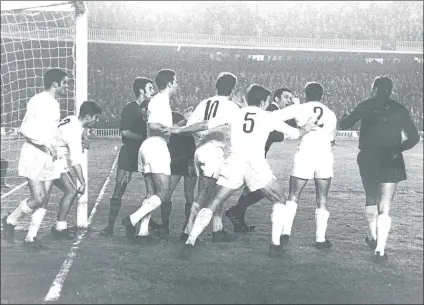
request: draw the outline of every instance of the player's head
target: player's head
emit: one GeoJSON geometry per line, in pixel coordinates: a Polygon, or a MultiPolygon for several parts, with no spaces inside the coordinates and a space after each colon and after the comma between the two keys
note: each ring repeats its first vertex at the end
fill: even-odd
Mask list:
{"type": "Polygon", "coordinates": [[[54,92],[58,95],[65,95],[68,87],[68,83],[67,76],[66,72],[60,69],[55,68],[47,71],[44,75],[43,81],[45,90],[54,90],[54,92]]]}
{"type": "Polygon", "coordinates": [[[393,87],[393,83],[391,79],[389,77],[379,76],[374,79],[372,86],[372,90],[374,94],[375,95],[379,96],[388,97],[391,95],[393,87]]]}
{"type": "Polygon", "coordinates": [[[136,99],[142,98],[142,100],[149,99],[153,96],[154,93],[153,82],[152,80],[144,77],[138,77],[134,80],[133,85],[133,91],[135,95],[136,99]]]}
{"type": "Polygon", "coordinates": [[[93,128],[97,123],[102,113],[102,109],[98,104],[93,101],[84,101],[80,107],[79,116],[78,114],[79,119],[83,122],[83,127],[89,128],[93,128]]]}
{"type": "Polygon", "coordinates": [[[293,98],[294,96],[291,90],[287,88],[280,88],[276,90],[273,97],[273,102],[277,103],[280,108],[283,108],[292,104],[293,104],[293,98]]]}
{"type": "Polygon", "coordinates": [[[250,106],[256,106],[261,108],[264,109],[268,106],[271,93],[269,90],[257,84],[251,84],[248,89],[247,92],[246,96],[247,104],[250,106]]]}
{"type": "Polygon", "coordinates": [[[232,93],[236,85],[237,81],[237,77],[231,73],[227,72],[221,72],[218,77],[215,85],[217,92],[218,96],[230,96],[232,93]]]}
{"type": "Polygon", "coordinates": [[[305,89],[305,98],[307,102],[310,101],[320,101],[323,95],[323,88],[321,84],[317,82],[310,82],[306,84],[305,89]]]}
{"type": "Polygon", "coordinates": [[[169,93],[171,94],[175,92],[177,88],[177,84],[176,75],[175,71],[168,69],[163,69],[158,72],[158,73],[155,78],[155,81],[159,91],[163,91],[168,89],[169,93]]]}

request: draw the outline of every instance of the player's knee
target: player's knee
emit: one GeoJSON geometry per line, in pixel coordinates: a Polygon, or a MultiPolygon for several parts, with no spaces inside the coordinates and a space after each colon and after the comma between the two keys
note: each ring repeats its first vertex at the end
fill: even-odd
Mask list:
{"type": "Polygon", "coordinates": [[[318,208],[326,208],[327,206],[327,198],[325,197],[318,197],[317,196],[316,201],[318,208]]]}
{"type": "Polygon", "coordinates": [[[290,193],[288,197],[288,200],[291,201],[298,202],[299,198],[299,195],[295,193],[290,193]]]}

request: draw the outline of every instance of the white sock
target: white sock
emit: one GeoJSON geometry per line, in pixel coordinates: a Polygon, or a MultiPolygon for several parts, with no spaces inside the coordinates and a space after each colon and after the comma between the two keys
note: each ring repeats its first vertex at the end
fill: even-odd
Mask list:
{"type": "Polygon", "coordinates": [[[61,231],[66,230],[67,228],[67,222],[65,221],[57,221],[56,224],[56,230],[61,231]]]}
{"type": "Polygon", "coordinates": [[[377,240],[377,226],[378,210],[377,205],[372,205],[374,206],[365,206],[365,212],[366,218],[368,222],[368,227],[369,231],[368,233],[370,238],[374,240],[377,240]]]}
{"type": "Polygon", "coordinates": [[[202,208],[199,212],[195,220],[193,227],[189,236],[186,242],[186,244],[190,244],[194,246],[195,243],[197,239],[204,230],[207,227],[211,220],[213,216],[213,212],[212,210],[207,208],[202,208]]]}
{"type": "Polygon", "coordinates": [[[14,211],[7,217],[6,222],[10,224],[15,225],[17,224],[19,219],[24,215],[30,214],[34,212],[34,210],[30,208],[27,204],[27,201],[30,199],[26,199],[22,201],[21,201],[14,211]]]}
{"type": "Polygon", "coordinates": [[[142,205],[137,211],[130,215],[130,219],[132,224],[134,226],[145,216],[153,211],[161,205],[161,199],[156,195],[152,195],[151,197],[146,200],[143,201],[142,205]]]}
{"type": "Polygon", "coordinates": [[[282,235],[291,235],[292,227],[294,219],[296,214],[297,208],[297,203],[294,201],[286,201],[286,212],[284,217],[285,219],[284,226],[282,231],[282,235]]]}
{"type": "Polygon", "coordinates": [[[327,226],[329,215],[329,211],[322,209],[316,209],[315,215],[316,227],[316,242],[325,242],[326,238],[325,240],[327,226]]]}
{"type": "Polygon", "coordinates": [[[31,217],[31,221],[26,238],[25,239],[26,242],[33,242],[36,236],[41,225],[43,219],[46,213],[46,209],[44,208],[39,208],[34,211],[34,212],[31,217]]]}
{"type": "Polygon", "coordinates": [[[222,231],[223,229],[223,223],[222,219],[223,209],[217,209],[213,215],[212,222],[213,228],[213,232],[222,231]]]}
{"type": "Polygon", "coordinates": [[[272,244],[276,245],[280,245],[280,238],[282,230],[284,225],[285,217],[287,212],[286,205],[281,203],[275,203],[273,206],[271,217],[272,225],[272,244]]]}
{"type": "Polygon", "coordinates": [[[188,218],[187,222],[184,232],[185,233],[189,235],[193,227],[196,217],[197,216],[200,209],[200,205],[198,203],[194,202],[193,203],[191,207],[190,214],[188,218]]]}
{"type": "Polygon", "coordinates": [[[149,235],[149,223],[151,216],[151,212],[141,219],[140,224],[140,228],[138,236],[145,236],[149,235]]]}
{"type": "Polygon", "coordinates": [[[381,214],[378,216],[377,223],[377,245],[375,250],[375,254],[376,252],[380,252],[380,255],[384,255],[385,248],[391,226],[391,218],[389,215],[385,214],[381,214]]]}

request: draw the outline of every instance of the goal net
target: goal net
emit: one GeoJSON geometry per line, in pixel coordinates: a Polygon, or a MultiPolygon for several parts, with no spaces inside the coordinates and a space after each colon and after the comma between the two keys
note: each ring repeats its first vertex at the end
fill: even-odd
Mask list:
{"type": "MultiPolygon", "coordinates": [[[[8,202],[14,207],[17,202],[30,194],[25,187],[26,182],[24,178],[18,176],[17,168],[20,151],[23,140],[19,133],[19,128],[26,111],[26,106],[29,99],[37,93],[43,91],[43,75],[48,69],[59,68],[67,72],[69,83],[67,95],[59,99],[61,110],[61,118],[74,113],[79,106],[76,100],[76,93],[77,85],[75,81],[76,77],[76,33],[77,21],[84,12],[82,1],[77,2],[73,1],[1,1],[1,162],[2,187],[1,191],[2,207],[2,215],[8,202]]],[[[80,69],[81,74],[84,69],[80,69]]]]}

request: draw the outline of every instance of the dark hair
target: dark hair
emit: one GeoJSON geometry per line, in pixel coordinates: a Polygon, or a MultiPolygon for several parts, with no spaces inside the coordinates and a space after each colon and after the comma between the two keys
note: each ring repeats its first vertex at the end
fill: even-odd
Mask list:
{"type": "Polygon", "coordinates": [[[310,82],[306,84],[305,89],[305,93],[307,101],[320,101],[323,95],[323,88],[321,84],[317,82],[310,82]]]}
{"type": "Polygon", "coordinates": [[[102,109],[96,102],[92,101],[84,101],[80,107],[79,116],[79,117],[83,117],[87,115],[93,116],[94,115],[99,114],[99,116],[102,112],[102,109]]]}
{"type": "Polygon", "coordinates": [[[281,97],[283,93],[283,92],[287,92],[292,93],[292,91],[290,89],[286,88],[280,88],[276,90],[273,96],[273,100],[274,102],[276,97],[277,98],[281,99],[281,97]]]}
{"type": "Polygon", "coordinates": [[[392,92],[393,87],[393,83],[391,79],[389,77],[379,76],[374,79],[374,81],[372,87],[373,91],[375,88],[377,91],[377,95],[386,96],[390,96],[392,92]]]}
{"type": "Polygon", "coordinates": [[[148,83],[152,83],[153,85],[153,81],[150,79],[143,77],[138,77],[134,80],[133,85],[133,91],[137,99],[140,95],[140,90],[145,90],[146,86],[148,83]]]}
{"type": "Polygon", "coordinates": [[[224,73],[220,73],[218,77],[215,85],[218,95],[225,96],[230,96],[233,91],[235,86],[236,86],[237,81],[237,77],[233,74],[228,72],[222,72],[224,73]]]}
{"type": "Polygon", "coordinates": [[[168,69],[163,69],[159,71],[155,78],[155,81],[157,86],[159,90],[165,90],[169,83],[173,83],[175,79],[175,71],[168,69]]]}
{"type": "Polygon", "coordinates": [[[55,68],[47,71],[44,75],[43,79],[44,85],[44,89],[50,89],[55,81],[56,82],[59,84],[59,87],[61,82],[67,75],[68,74],[64,71],[60,69],[55,68]]]}
{"type": "Polygon", "coordinates": [[[261,86],[257,84],[251,84],[248,89],[247,92],[246,96],[247,104],[250,106],[259,106],[261,102],[262,101],[266,101],[271,92],[262,86],[261,86]]]}

